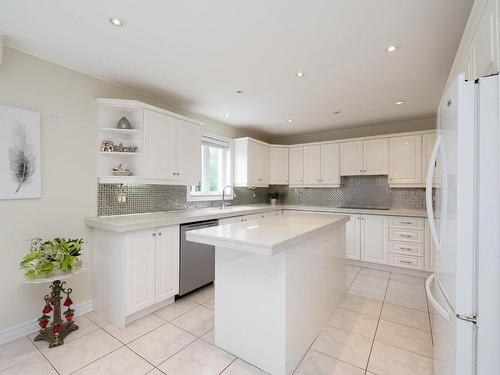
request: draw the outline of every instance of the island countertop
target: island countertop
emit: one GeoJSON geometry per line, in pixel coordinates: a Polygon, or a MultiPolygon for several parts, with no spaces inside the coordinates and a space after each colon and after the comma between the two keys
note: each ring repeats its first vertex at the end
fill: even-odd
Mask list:
{"type": "Polygon", "coordinates": [[[344,224],[350,220],[349,216],[345,215],[326,215],[311,213],[306,214],[296,213],[291,213],[286,215],[271,216],[240,223],[233,223],[186,232],[186,239],[190,241],[202,243],[242,251],[265,255],[274,255],[284,250],[290,245],[315,234],[329,226],[335,224],[339,225],[344,224]]]}

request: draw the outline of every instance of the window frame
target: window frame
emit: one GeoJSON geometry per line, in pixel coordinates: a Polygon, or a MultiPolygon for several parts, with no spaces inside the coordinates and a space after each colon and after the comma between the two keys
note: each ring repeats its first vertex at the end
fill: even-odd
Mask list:
{"type": "MultiPolygon", "coordinates": [[[[211,140],[213,140],[229,144],[227,150],[229,154],[229,165],[225,173],[229,173],[229,179],[225,174],[226,180],[228,185],[234,186],[233,182],[234,172],[233,174],[234,168],[234,144],[233,139],[222,136],[218,134],[202,131],[202,135],[201,139],[203,144],[204,140],[208,142],[211,140]]],[[[197,193],[192,191],[193,184],[192,186],[187,186],[186,199],[188,201],[211,201],[222,200],[222,192],[217,192],[211,193],[203,192],[197,193]]],[[[230,194],[225,194],[225,200],[232,200],[234,197],[234,193],[231,188],[230,194]]],[[[201,157],[201,151],[200,153],[200,159],[201,157]]],[[[225,158],[226,163],[228,162],[225,158]]],[[[203,158],[202,161],[203,164],[203,158]]]]}

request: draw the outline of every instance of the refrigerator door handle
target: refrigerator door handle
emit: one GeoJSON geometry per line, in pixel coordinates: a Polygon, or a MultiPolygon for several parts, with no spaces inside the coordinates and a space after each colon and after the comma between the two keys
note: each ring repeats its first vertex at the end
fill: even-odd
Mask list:
{"type": "Polygon", "coordinates": [[[433,282],[435,278],[435,274],[431,274],[426,280],[425,285],[426,293],[429,300],[429,301],[436,310],[440,316],[446,320],[450,320],[450,316],[446,309],[441,306],[434,297],[431,292],[430,287],[431,283],[433,282]]]}
{"type": "Polygon", "coordinates": [[[426,184],[426,206],[427,214],[431,236],[434,242],[435,246],[439,249],[440,245],[435,222],[434,215],[434,211],[432,197],[433,182],[435,167],[439,151],[442,146],[442,139],[441,135],[438,135],[432,151],[432,153],[428,164],[426,184]]]}

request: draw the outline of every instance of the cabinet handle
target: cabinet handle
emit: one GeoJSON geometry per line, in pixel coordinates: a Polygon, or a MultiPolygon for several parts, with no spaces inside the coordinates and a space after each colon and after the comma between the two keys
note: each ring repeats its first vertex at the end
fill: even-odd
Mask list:
{"type": "Polygon", "coordinates": [[[152,236],[155,237],[156,237],[156,233],[152,233],[152,236]]]}
{"type": "Polygon", "coordinates": [[[176,173],[175,172],[172,173],[175,177],[176,173]]]}
{"type": "Polygon", "coordinates": [[[159,231],[158,236],[161,236],[163,234],[160,232],[159,231]]]}
{"type": "Polygon", "coordinates": [[[400,247],[400,250],[407,251],[412,251],[413,249],[405,247],[400,247]]]}
{"type": "Polygon", "coordinates": [[[409,264],[414,264],[410,261],[407,261],[401,260],[400,263],[409,264]]]}
{"type": "Polygon", "coordinates": [[[411,235],[401,234],[401,237],[406,238],[411,238],[414,236],[411,235]]]}
{"type": "Polygon", "coordinates": [[[404,221],[399,223],[403,224],[410,225],[413,223],[408,221],[404,221]]]}

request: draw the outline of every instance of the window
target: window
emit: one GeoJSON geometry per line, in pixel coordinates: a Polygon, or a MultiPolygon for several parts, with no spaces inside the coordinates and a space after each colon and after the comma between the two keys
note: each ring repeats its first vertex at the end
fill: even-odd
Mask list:
{"type": "MultiPolygon", "coordinates": [[[[232,180],[231,171],[232,166],[231,163],[232,140],[217,135],[209,134],[202,135],[201,162],[202,170],[201,174],[202,178],[199,184],[188,189],[188,193],[187,200],[191,201],[204,200],[221,200],[223,188],[231,184],[232,180]]],[[[227,189],[227,199],[233,198],[231,189],[227,189]]]]}

